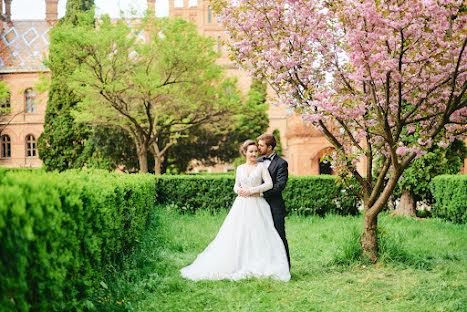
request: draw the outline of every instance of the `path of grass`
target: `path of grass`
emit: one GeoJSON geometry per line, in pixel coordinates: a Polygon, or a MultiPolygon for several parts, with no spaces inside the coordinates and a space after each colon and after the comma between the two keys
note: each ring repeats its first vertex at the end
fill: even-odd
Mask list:
{"type": "Polygon", "coordinates": [[[386,216],[380,218],[383,254],[382,261],[375,265],[369,265],[354,259],[358,251],[358,237],[362,223],[362,217],[346,217],[332,216],[324,218],[291,216],[285,220],[292,261],[292,280],[286,283],[270,279],[234,281],[208,281],[194,282],[182,279],[178,271],[182,267],[191,263],[215,236],[225,217],[225,213],[213,216],[206,212],[201,212],[196,215],[181,215],[160,206],[153,211],[148,228],[136,251],[125,259],[123,268],[110,273],[98,297],[92,299],[99,311],[467,311],[467,226],[445,223],[439,220],[411,220],[386,216]]]}

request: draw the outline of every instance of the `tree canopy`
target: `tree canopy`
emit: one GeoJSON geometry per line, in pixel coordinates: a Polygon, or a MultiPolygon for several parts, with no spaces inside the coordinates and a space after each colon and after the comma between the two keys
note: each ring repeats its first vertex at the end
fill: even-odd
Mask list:
{"type": "MultiPolygon", "coordinates": [[[[119,20],[113,23],[109,17],[105,16],[99,20],[97,29],[80,22],[77,26],[65,26],[61,28],[60,39],[63,43],[63,49],[72,55],[67,61],[76,68],[67,85],[84,99],[74,109],[75,120],[92,125],[110,125],[121,128],[131,135],[135,143],[141,171],[147,172],[147,152],[152,153],[155,162],[154,166],[156,174],[161,172],[161,166],[167,156],[167,152],[187,130],[201,125],[215,122],[225,115],[231,114],[235,98],[231,96],[229,89],[234,87],[232,80],[223,79],[221,67],[215,63],[217,55],[214,51],[212,39],[200,35],[196,30],[196,26],[181,19],[158,19],[151,17],[131,21],[119,20]]],[[[91,18],[83,15],[82,20],[91,18]]]]}

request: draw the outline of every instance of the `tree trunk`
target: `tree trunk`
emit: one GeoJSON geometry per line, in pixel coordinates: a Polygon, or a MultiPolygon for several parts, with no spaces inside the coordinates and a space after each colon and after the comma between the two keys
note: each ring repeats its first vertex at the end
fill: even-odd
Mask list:
{"type": "Polygon", "coordinates": [[[400,216],[411,217],[416,216],[416,202],[414,193],[410,190],[407,190],[403,189],[399,205],[397,206],[395,210],[392,214],[392,216],[398,215],[400,216]]]}
{"type": "Polygon", "coordinates": [[[377,230],[377,214],[372,214],[368,213],[367,209],[365,209],[364,214],[364,229],[362,234],[360,238],[360,241],[362,249],[362,255],[368,257],[371,262],[375,263],[378,258],[378,253],[377,230]]]}
{"type": "Polygon", "coordinates": [[[147,161],[148,163],[147,156],[147,147],[143,146],[137,146],[137,153],[139,162],[140,172],[145,173],[149,172],[148,171],[148,166],[147,161]]]}
{"type": "Polygon", "coordinates": [[[154,155],[154,164],[155,162],[154,167],[155,175],[160,175],[161,173],[162,160],[161,157],[156,157],[158,156],[154,155]]]}

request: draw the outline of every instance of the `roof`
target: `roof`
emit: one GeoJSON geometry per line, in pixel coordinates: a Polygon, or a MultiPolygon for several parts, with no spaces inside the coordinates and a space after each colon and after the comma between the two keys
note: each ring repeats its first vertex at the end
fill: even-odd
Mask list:
{"type": "Polygon", "coordinates": [[[25,20],[21,21],[13,21],[10,23],[4,23],[5,27],[0,39],[0,69],[7,70],[24,70],[34,68],[44,68],[43,61],[48,54],[49,42],[49,30],[53,25],[47,21],[41,20],[25,20]]]}

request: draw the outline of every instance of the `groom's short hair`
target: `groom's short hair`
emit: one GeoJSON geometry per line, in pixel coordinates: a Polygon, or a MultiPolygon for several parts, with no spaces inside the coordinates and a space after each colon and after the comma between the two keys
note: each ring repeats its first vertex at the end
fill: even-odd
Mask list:
{"type": "Polygon", "coordinates": [[[267,134],[263,134],[258,137],[257,140],[258,141],[262,140],[268,146],[272,146],[273,150],[275,148],[276,144],[276,139],[274,136],[274,135],[266,133],[267,134]]]}

